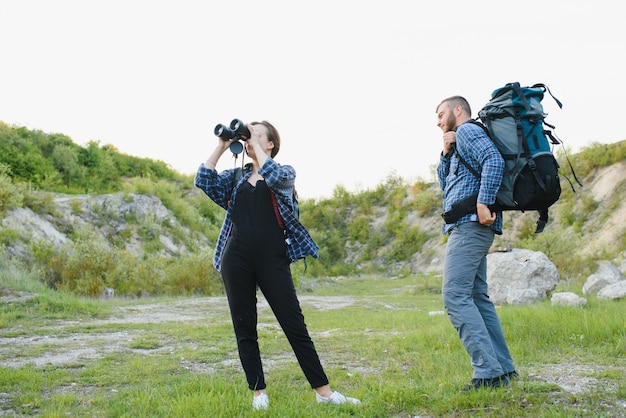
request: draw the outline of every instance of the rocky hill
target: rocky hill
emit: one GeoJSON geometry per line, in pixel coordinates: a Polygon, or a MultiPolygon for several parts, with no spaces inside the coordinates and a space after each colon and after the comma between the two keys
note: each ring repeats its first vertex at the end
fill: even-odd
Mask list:
{"type": "MultiPolygon", "coordinates": [[[[28,260],[34,257],[35,242],[58,248],[86,236],[99,236],[112,247],[120,248],[139,257],[148,252],[170,259],[198,252],[208,254],[212,252],[216,234],[200,233],[189,228],[156,196],[133,193],[118,193],[102,195],[67,195],[42,193],[42,203],[39,207],[23,207],[11,209],[4,213],[0,226],[5,255],[28,260]]],[[[517,213],[509,212],[505,214],[505,235],[496,239],[495,246],[504,247],[530,248],[544,252],[556,263],[562,277],[571,277],[592,273],[598,260],[607,260],[621,263],[626,245],[626,160],[595,170],[583,180],[584,186],[574,193],[563,178],[563,196],[551,210],[551,220],[543,234],[532,235],[536,215],[529,213],[517,213]]],[[[406,211],[402,220],[390,220],[390,209],[379,205],[368,209],[366,218],[374,234],[387,222],[402,222],[407,228],[421,231],[427,238],[419,248],[404,259],[391,261],[381,254],[389,242],[381,242],[377,251],[365,262],[360,261],[355,268],[356,272],[373,266],[392,274],[403,272],[440,271],[445,238],[440,235],[441,221],[437,210],[425,213],[415,210],[406,211]]],[[[349,264],[360,258],[365,239],[355,240],[346,238],[343,243],[346,250],[343,262],[349,264]]],[[[424,189],[409,186],[401,204],[409,207],[424,196],[424,189]]],[[[428,190],[436,208],[441,194],[433,183],[428,190]]],[[[358,206],[345,211],[345,217],[349,220],[360,216],[358,206]]],[[[334,210],[344,212],[340,202],[309,202],[308,205],[338,205],[334,210]]],[[[313,234],[329,226],[306,224],[313,234]]],[[[214,232],[219,229],[222,219],[213,219],[214,232]]],[[[344,235],[350,237],[350,225],[344,235]]]]}
{"type": "Polygon", "coordinates": [[[124,250],[141,257],[147,242],[158,241],[160,248],[158,252],[161,257],[174,257],[190,253],[188,240],[180,240],[179,236],[192,236],[195,242],[194,247],[207,247],[211,244],[207,238],[201,234],[194,234],[178,222],[175,215],[155,196],[130,193],[116,193],[96,196],[82,195],[51,195],[47,211],[35,211],[30,208],[17,208],[8,212],[2,220],[2,228],[18,231],[19,238],[10,242],[6,251],[9,255],[28,258],[30,254],[30,244],[34,242],[45,242],[57,248],[71,242],[84,231],[101,236],[113,246],[121,246],[116,242],[121,240],[124,250]]]}

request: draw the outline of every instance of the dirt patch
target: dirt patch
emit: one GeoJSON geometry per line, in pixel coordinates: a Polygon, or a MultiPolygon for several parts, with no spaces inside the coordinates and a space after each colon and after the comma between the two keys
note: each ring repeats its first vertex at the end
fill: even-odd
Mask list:
{"type": "MultiPolygon", "coordinates": [[[[173,349],[166,342],[157,350],[139,350],[130,348],[130,342],[140,337],[144,331],[136,329],[120,332],[108,332],[96,331],[97,325],[114,324],[198,323],[220,324],[230,323],[228,309],[226,297],[205,297],[194,299],[117,308],[108,318],[76,321],[59,321],[52,325],[43,326],[37,329],[34,335],[22,335],[11,337],[0,336],[0,365],[7,367],[19,367],[30,364],[40,367],[47,365],[69,365],[104,357],[112,352],[137,351],[149,354],[173,349]],[[81,331],[67,335],[66,327],[81,326],[81,331]],[[90,333],[85,330],[92,325],[95,332],[90,333]]],[[[301,305],[306,309],[327,310],[340,309],[356,303],[356,299],[348,297],[324,297],[300,296],[301,305]]],[[[4,293],[0,298],[0,302],[11,302],[24,300],[35,295],[22,292],[4,293]]],[[[262,296],[258,300],[259,318],[272,314],[270,306],[262,296]]],[[[273,323],[264,323],[260,318],[259,327],[278,327],[273,323]]],[[[19,334],[19,330],[4,329],[2,334],[14,333],[19,334]]]]}
{"type": "Polygon", "coordinates": [[[530,367],[526,376],[528,378],[540,380],[557,385],[564,391],[574,395],[585,393],[602,392],[615,392],[618,388],[615,382],[594,377],[600,373],[613,370],[621,372],[622,368],[599,365],[582,365],[571,363],[562,363],[560,364],[546,364],[536,367],[530,367]]]}
{"type": "Polygon", "coordinates": [[[22,302],[32,298],[36,296],[35,294],[27,292],[19,291],[14,291],[8,288],[4,287],[0,287],[0,303],[3,302],[7,303],[16,302],[22,302]]]}
{"type": "Polygon", "coordinates": [[[70,365],[92,359],[100,358],[112,352],[121,351],[123,346],[133,338],[128,332],[113,332],[115,333],[83,334],[78,334],[67,337],[60,337],[56,335],[30,336],[9,337],[9,338],[0,337],[0,365],[7,367],[19,367],[28,364],[32,364],[37,367],[48,365],[70,365]],[[35,352],[38,354],[30,356],[28,352],[35,352]]]}
{"type": "MultiPolygon", "coordinates": [[[[138,329],[104,332],[96,325],[115,324],[195,323],[223,324],[230,321],[225,297],[204,297],[200,298],[116,308],[112,315],[104,319],[76,321],[61,321],[32,330],[32,335],[0,336],[0,366],[17,368],[29,364],[39,367],[53,365],[69,367],[100,358],[115,352],[136,352],[147,356],[176,349],[165,341],[158,349],[144,350],[131,348],[130,342],[140,337],[144,331],[138,329]],[[67,329],[73,326],[81,330],[68,333],[67,329]]],[[[570,363],[530,366],[520,371],[523,379],[539,380],[557,385],[565,392],[575,395],[599,391],[614,392],[618,389],[613,381],[596,377],[606,371],[622,369],[617,367],[581,365],[570,363]]],[[[354,305],[362,305],[369,302],[351,297],[299,296],[303,310],[319,310],[323,311],[339,309],[354,305]]],[[[200,373],[212,373],[223,367],[240,367],[235,355],[221,363],[209,365],[181,359],[182,367],[200,373]]],[[[276,323],[263,322],[262,317],[274,317],[267,301],[261,296],[258,301],[259,327],[280,331],[276,323]]],[[[268,367],[294,361],[291,352],[265,360],[268,367]]],[[[9,294],[1,293],[1,301],[22,300],[34,295],[17,292],[9,294]]],[[[3,334],[20,334],[19,329],[4,329],[3,334]]],[[[376,370],[364,368],[361,372],[365,374],[377,374],[376,370]]],[[[326,333],[320,333],[314,337],[324,338],[326,333]]]]}

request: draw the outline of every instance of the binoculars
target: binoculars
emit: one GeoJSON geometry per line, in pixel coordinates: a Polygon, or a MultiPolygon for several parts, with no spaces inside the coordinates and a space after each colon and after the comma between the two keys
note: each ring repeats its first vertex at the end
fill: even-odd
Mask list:
{"type": "Polygon", "coordinates": [[[243,151],[243,146],[239,140],[246,141],[250,138],[250,133],[245,123],[238,119],[233,119],[229,126],[218,124],[214,129],[214,134],[224,141],[231,141],[229,148],[235,157],[243,151]]]}
{"type": "Polygon", "coordinates": [[[247,141],[250,137],[250,133],[245,123],[238,119],[233,119],[229,126],[221,124],[216,125],[214,130],[214,134],[220,138],[225,141],[236,141],[240,140],[247,141]]]}

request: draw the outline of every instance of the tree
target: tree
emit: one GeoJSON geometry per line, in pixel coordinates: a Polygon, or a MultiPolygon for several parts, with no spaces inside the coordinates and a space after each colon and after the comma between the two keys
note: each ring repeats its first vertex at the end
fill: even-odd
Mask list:
{"type": "Polygon", "coordinates": [[[51,158],[55,167],[61,174],[64,183],[69,189],[73,186],[81,186],[84,184],[85,174],[85,169],[79,163],[79,157],[76,149],[67,145],[57,145],[52,152],[51,158]]]}

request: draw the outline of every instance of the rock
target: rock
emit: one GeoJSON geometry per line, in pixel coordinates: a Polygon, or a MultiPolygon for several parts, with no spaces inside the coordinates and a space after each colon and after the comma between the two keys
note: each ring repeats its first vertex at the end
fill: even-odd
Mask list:
{"type": "Polygon", "coordinates": [[[6,216],[3,217],[1,226],[19,231],[24,239],[33,241],[42,240],[50,243],[55,246],[59,247],[69,241],[68,236],[62,232],[58,230],[54,224],[44,217],[40,216],[29,208],[16,208],[6,216]]]}
{"type": "Polygon", "coordinates": [[[626,296],[626,280],[623,280],[616,283],[607,286],[603,288],[598,292],[597,297],[600,299],[618,299],[622,298],[626,296]]]}
{"type": "Polygon", "coordinates": [[[512,289],[508,294],[506,298],[506,303],[514,305],[521,305],[531,303],[543,299],[543,296],[539,293],[537,289],[529,288],[523,289],[512,289]]]}
{"type": "Polygon", "coordinates": [[[624,279],[624,277],[616,265],[607,261],[598,261],[598,268],[596,272],[588,277],[583,286],[583,294],[591,294],[596,293],[606,286],[616,283],[624,279]]]}
{"type": "Polygon", "coordinates": [[[559,292],[552,295],[551,300],[552,305],[556,305],[574,307],[582,307],[586,305],[587,301],[585,298],[583,298],[572,292],[559,292]]]}
{"type": "Polygon", "coordinates": [[[545,254],[540,252],[522,249],[514,249],[509,252],[495,252],[487,255],[487,277],[490,297],[495,304],[527,304],[543,300],[555,288],[559,280],[558,270],[545,254]]]}

